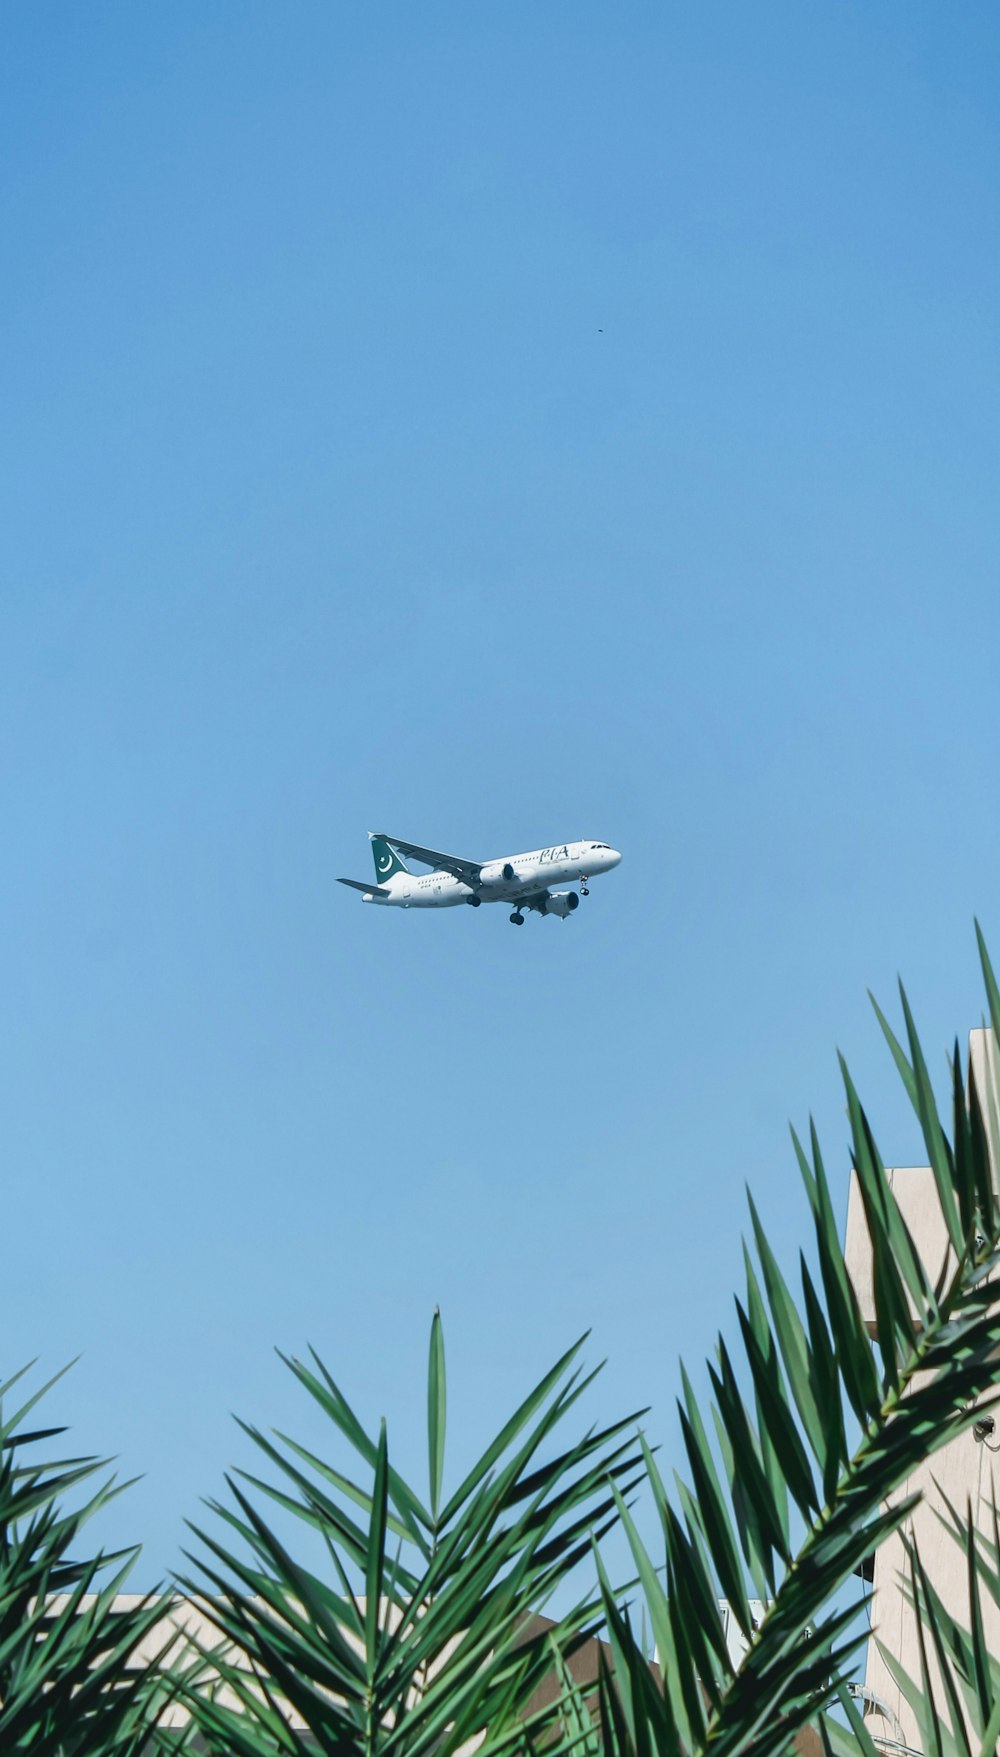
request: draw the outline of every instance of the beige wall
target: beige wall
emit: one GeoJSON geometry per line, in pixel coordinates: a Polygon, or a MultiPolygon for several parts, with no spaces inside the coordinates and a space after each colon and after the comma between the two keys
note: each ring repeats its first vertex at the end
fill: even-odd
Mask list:
{"type": "MultiPolygon", "coordinates": [[[[204,1652],[225,1645],[219,1632],[196,1600],[165,1594],[160,1598],[160,1617],[136,1649],[130,1662],[137,1670],[163,1656],[171,1637],[175,1638],[168,1657],[171,1663],[183,1664],[189,1643],[193,1643],[204,1652]]],[[[148,1604],[150,1598],[137,1594],[119,1593],[114,1598],[114,1611],[123,1612],[148,1604]]],[[[174,1703],[162,1713],[161,1721],[164,1726],[182,1726],[191,1718],[186,1709],[174,1703]]],[[[53,1616],[69,1601],[64,1597],[54,1596],[50,1602],[53,1616]]],[[[220,1700],[236,1705],[230,1691],[220,1694],[220,1700]]],[[[96,1596],[88,1596],[82,1602],[84,1608],[97,1602],[96,1596]]]]}

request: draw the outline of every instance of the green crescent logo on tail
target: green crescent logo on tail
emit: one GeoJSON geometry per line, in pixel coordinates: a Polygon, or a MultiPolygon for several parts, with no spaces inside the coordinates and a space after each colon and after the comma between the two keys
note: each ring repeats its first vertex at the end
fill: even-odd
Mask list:
{"type": "Polygon", "coordinates": [[[408,869],[386,840],[377,836],[371,836],[371,844],[378,884],[383,884],[398,872],[406,873],[408,869]]]}

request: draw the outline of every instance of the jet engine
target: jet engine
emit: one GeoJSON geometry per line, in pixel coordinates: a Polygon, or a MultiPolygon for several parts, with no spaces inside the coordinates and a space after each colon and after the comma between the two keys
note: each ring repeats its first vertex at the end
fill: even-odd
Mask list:
{"type": "Polygon", "coordinates": [[[487,886],[495,886],[507,885],[515,881],[519,877],[514,867],[510,862],[495,861],[484,866],[480,873],[480,884],[487,886]]]}
{"type": "Polygon", "coordinates": [[[543,907],[543,914],[548,915],[558,916],[564,919],[570,915],[579,905],[580,899],[576,892],[557,892],[550,895],[546,900],[543,907]]]}

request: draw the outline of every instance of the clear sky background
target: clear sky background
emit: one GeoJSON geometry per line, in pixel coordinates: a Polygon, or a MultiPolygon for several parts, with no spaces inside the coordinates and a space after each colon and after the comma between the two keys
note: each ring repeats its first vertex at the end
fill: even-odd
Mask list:
{"type": "Polygon", "coordinates": [[[113,1452],[144,1479],[104,1525],[105,1541],[144,1539],[148,1580],[178,1561],[183,1519],[249,1451],[229,1413],[322,1436],[271,1348],[315,1345],[373,1423],[384,1410],[401,1464],[420,1461],[427,1331],[435,1302],[445,1313],[456,1465],[572,1338],[591,1325],[590,1360],[609,1359],[592,1415],[653,1404],[649,1427],[674,1460],[678,1354],[698,1365],[732,1310],[747,1179],[790,1267],[807,1226],[786,1128],[814,1113],[846,1203],[847,1137],[834,1051],[847,1052],[890,1162],[923,1158],[865,997],[906,976],[934,1067],[981,1013],[973,914],[999,951],[997,773],[1000,18],[994,4],[450,4],[65,4],[7,7],[0,22],[2,666],[2,1367],[84,1358],[51,1401],[80,1448],[113,1452]],[[586,835],[625,852],[573,918],[510,929],[505,908],[418,916],[367,909],[335,876],[369,877],[371,828],[480,858],[586,835]]]}

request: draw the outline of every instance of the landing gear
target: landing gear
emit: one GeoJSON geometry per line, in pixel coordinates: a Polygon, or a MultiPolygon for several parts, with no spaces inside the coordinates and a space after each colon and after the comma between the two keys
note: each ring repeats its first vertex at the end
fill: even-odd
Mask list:
{"type": "Polygon", "coordinates": [[[480,907],[482,899],[478,896],[471,896],[465,899],[468,905],[474,907],[480,907]]]}
{"type": "Polygon", "coordinates": [[[519,910],[515,910],[509,917],[511,924],[520,926],[524,924],[525,917],[519,910]]]}
{"type": "Polygon", "coordinates": [[[581,895],[585,896],[589,895],[588,880],[588,875],[584,874],[581,877],[581,895]]]}

